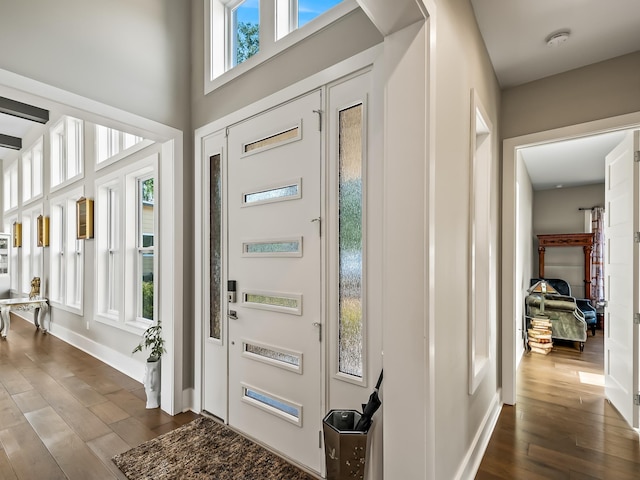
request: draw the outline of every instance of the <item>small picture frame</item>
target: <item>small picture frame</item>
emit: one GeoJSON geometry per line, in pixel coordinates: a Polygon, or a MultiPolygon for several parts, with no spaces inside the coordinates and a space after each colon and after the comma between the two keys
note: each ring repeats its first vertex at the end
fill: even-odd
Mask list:
{"type": "Polygon", "coordinates": [[[94,210],[94,200],[83,197],[76,201],[76,227],[77,239],[91,239],[94,235],[94,220],[93,216],[94,210]]]}
{"type": "Polygon", "coordinates": [[[42,215],[37,216],[37,247],[49,247],[49,218],[42,215]]]}

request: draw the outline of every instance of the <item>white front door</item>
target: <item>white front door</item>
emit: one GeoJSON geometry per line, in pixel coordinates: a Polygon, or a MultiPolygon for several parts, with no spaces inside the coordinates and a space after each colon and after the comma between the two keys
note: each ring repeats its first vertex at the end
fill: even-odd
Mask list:
{"type": "Polygon", "coordinates": [[[638,213],[640,209],[638,203],[638,163],[634,161],[634,152],[639,151],[638,132],[629,132],[625,138],[606,158],[605,187],[605,210],[606,218],[605,227],[606,253],[605,266],[605,292],[607,303],[605,325],[605,375],[606,395],[630,425],[638,429],[639,408],[634,401],[634,397],[638,392],[638,326],[634,324],[634,312],[640,312],[638,289],[640,285],[638,264],[640,257],[638,253],[639,244],[634,241],[634,232],[639,231],[638,213]]]}
{"type": "Polygon", "coordinates": [[[229,424],[299,463],[320,473],[323,463],[323,451],[319,440],[324,409],[322,384],[321,315],[321,137],[318,112],[321,108],[321,92],[317,91],[230,127],[228,133],[228,279],[236,284],[236,302],[228,304],[229,378],[229,424]]]}

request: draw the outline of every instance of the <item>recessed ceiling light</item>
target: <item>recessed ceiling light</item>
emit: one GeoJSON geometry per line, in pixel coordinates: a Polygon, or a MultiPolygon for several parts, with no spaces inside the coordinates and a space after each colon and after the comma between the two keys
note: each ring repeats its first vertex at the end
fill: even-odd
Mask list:
{"type": "Polygon", "coordinates": [[[570,35],[570,31],[562,31],[553,33],[548,36],[545,41],[546,41],[547,46],[551,47],[555,47],[560,45],[564,43],[568,40],[570,35]]]}

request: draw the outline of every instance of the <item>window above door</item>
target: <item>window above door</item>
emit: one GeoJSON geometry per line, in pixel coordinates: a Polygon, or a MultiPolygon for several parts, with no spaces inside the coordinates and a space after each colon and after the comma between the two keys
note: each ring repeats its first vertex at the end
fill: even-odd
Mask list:
{"type": "Polygon", "coordinates": [[[356,0],[204,0],[205,4],[205,95],[215,89],[322,29],[357,8],[356,0]]]}

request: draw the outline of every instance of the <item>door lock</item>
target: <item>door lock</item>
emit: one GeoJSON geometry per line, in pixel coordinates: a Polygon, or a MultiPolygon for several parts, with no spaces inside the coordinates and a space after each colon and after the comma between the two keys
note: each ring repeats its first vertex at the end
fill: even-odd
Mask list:
{"type": "Polygon", "coordinates": [[[227,291],[228,303],[236,303],[237,300],[236,295],[236,281],[234,280],[228,280],[228,286],[227,291]]]}
{"type": "Polygon", "coordinates": [[[229,310],[228,313],[228,318],[233,320],[237,320],[238,319],[237,314],[238,313],[234,310],[229,310]]]}

